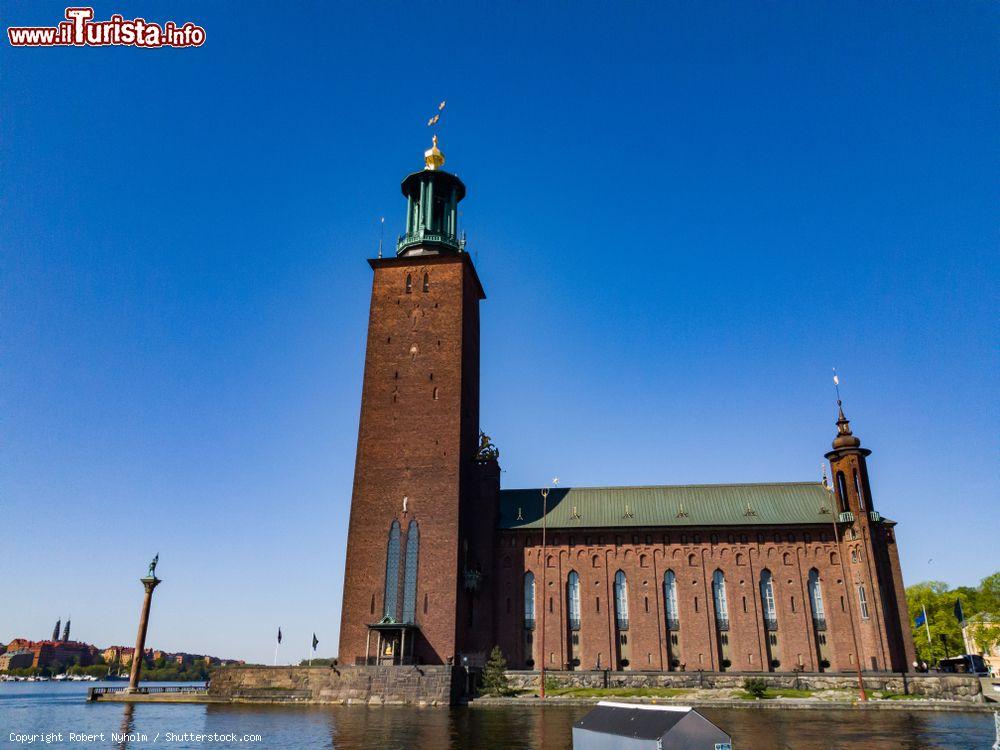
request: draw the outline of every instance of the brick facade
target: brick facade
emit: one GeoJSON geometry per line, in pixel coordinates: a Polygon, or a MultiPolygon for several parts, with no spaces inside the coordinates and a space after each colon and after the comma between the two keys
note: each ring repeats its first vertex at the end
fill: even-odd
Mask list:
{"type": "MultiPolygon", "coordinates": [[[[544,598],[540,533],[500,532],[495,572],[498,621],[498,642],[512,666],[538,668],[541,663],[541,607],[546,607],[546,668],[564,669],[570,666],[573,631],[569,629],[567,581],[572,570],[580,576],[580,615],[578,669],[606,668],[651,671],[838,671],[855,669],[851,616],[858,632],[864,670],[907,671],[906,652],[887,647],[909,633],[876,611],[870,595],[869,617],[863,618],[845,585],[832,526],[708,529],[679,532],[660,528],[636,529],[553,530],[548,535],[544,598]],[[622,665],[614,606],[614,578],[619,569],[626,575],[628,598],[627,665],[622,665]],[[526,648],[524,608],[525,572],[534,574],[536,618],[530,653],[526,648]],[[724,574],[729,631],[717,628],[712,582],[716,569],[724,574]],[[765,569],[772,575],[777,628],[768,632],[763,613],[761,573],[765,569]],[[664,579],[668,570],[674,572],[679,626],[675,632],[667,629],[664,579]],[[823,626],[815,624],[808,592],[809,572],[817,570],[823,603],[823,626]],[[723,634],[728,665],[723,669],[723,634]]],[[[864,548],[860,541],[842,543],[850,580],[867,581],[867,563],[862,555],[853,563],[851,554],[864,548]]]]}
{"type": "MultiPolygon", "coordinates": [[[[418,627],[413,656],[423,663],[442,664],[463,650],[485,648],[476,642],[491,619],[490,608],[469,607],[475,599],[465,591],[464,571],[487,569],[490,564],[495,512],[475,498],[487,477],[498,481],[498,468],[474,460],[478,444],[479,406],[479,302],[484,296],[469,256],[456,254],[409,257],[371,261],[374,275],[354,485],[349,530],[339,655],[345,663],[353,663],[373,653],[368,626],[385,615],[387,544],[393,522],[399,522],[401,539],[397,575],[397,602],[402,601],[411,521],[419,531],[415,618],[418,627]]],[[[398,603],[392,619],[401,616],[398,603]]]]}

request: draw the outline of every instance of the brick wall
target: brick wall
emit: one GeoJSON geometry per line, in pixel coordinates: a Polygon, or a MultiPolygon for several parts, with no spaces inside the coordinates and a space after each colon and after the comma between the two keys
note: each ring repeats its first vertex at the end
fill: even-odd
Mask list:
{"type": "MultiPolygon", "coordinates": [[[[613,584],[616,571],[624,571],[628,584],[629,627],[627,633],[630,671],[668,671],[672,669],[721,671],[724,650],[734,671],[822,671],[820,637],[832,672],[856,668],[851,616],[862,648],[862,665],[869,670],[874,656],[878,671],[906,669],[906,665],[889,661],[882,645],[890,639],[890,629],[901,629],[900,617],[886,618],[871,610],[868,619],[860,617],[853,587],[846,585],[831,527],[738,528],[680,532],[657,529],[607,529],[567,533],[562,529],[549,532],[545,591],[539,533],[503,532],[499,535],[495,573],[498,642],[512,666],[525,667],[532,658],[536,669],[541,665],[541,610],[546,607],[545,642],[546,668],[566,668],[572,635],[567,622],[567,578],[571,570],[580,575],[581,626],[578,632],[580,669],[622,667],[616,643],[613,584]],[[525,570],[534,573],[536,624],[532,654],[525,651],[523,604],[525,570]],[[717,569],[725,575],[729,628],[723,649],[716,623],[711,577],[717,569]],[[675,646],[667,629],[663,582],[667,569],[675,573],[680,626],[675,646]],[[772,574],[778,627],[774,646],[764,622],[760,582],[764,568],[772,574]],[[808,593],[809,571],[815,568],[819,574],[827,630],[814,629],[808,593]]],[[[857,563],[847,562],[848,575],[863,574],[864,558],[859,555],[857,563]]],[[[844,554],[850,556],[851,545],[843,545],[844,554]]]]}
{"type": "MultiPolygon", "coordinates": [[[[482,293],[470,260],[462,254],[371,260],[374,273],[354,483],[348,537],[339,657],[347,665],[366,655],[367,624],[383,618],[388,533],[393,520],[399,521],[403,535],[413,519],[419,524],[420,548],[417,576],[416,619],[419,631],[413,654],[423,664],[442,664],[458,654],[457,625],[468,613],[461,572],[465,559],[460,541],[463,495],[474,480],[471,473],[477,445],[479,351],[478,306],[482,293]]],[[[399,568],[401,603],[406,541],[403,537],[399,568]]],[[[487,513],[482,523],[494,523],[487,513]]]]}

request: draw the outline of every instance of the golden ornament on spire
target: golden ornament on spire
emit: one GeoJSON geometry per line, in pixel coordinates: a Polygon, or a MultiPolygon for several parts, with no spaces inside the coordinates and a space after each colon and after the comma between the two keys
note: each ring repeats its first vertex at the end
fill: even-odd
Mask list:
{"type": "Polygon", "coordinates": [[[432,136],[432,148],[425,152],[425,168],[429,170],[436,170],[443,166],[445,162],[445,158],[442,152],[438,149],[437,142],[437,135],[432,136]]]}

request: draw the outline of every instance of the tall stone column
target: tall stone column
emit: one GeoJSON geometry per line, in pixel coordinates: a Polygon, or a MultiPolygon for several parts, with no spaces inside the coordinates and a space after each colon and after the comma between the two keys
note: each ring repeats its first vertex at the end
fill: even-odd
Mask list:
{"type": "Polygon", "coordinates": [[[145,594],[141,612],[136,644],[132,662],[129,687],[127,692],[132,693],[138,692],[138,686],[144,654],[144,649],[153,590],[162,581],[153,574],[139,580],[144,586],[145,594]]]}

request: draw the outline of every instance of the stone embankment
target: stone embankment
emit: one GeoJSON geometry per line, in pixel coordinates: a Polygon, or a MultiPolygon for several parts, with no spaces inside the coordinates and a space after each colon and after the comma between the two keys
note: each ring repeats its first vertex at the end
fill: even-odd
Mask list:
{"type": "Polygon", "coordinates": [[[459,696],[454,692],[464,684],[460,670],[450,666],[407,666],[385,667],[368,666],[318,667],[273,667],[227,666],[212,671],[208,694],[211,698],[233,702],[260,703],[305,703],[383,705],[449,705],[457,702],[459,696]]]}

